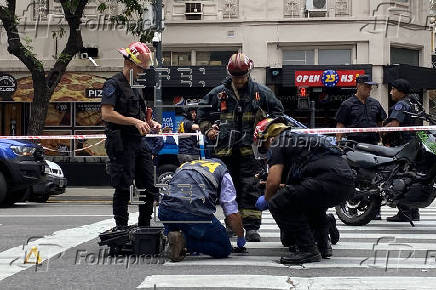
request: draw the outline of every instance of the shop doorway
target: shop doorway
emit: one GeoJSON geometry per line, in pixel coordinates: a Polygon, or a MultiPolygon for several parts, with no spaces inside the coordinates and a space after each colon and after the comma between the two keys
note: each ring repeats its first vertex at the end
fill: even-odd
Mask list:
{"type": "Polygon", "coordinates": [[[306,102],[302,102],[302,97],[299,92],[299,89],[295,87],[284,87],[278,86],[275,93],[278,98],[283,104],[286,114],[291,116],[302,123],[309,127],[311,126],[311,118],[312,110],[310,106],[311,102],[314,102],[315,108],[315,118],[314,127],[319,128],[332,128],[336,127],[336,112],[343,101],[344,101],[350,97],[355,93],[355,88],[337,88],[315,87],[306,88],[306,102]]]}
{"type": "Polygon", "coordinates": [[[1,135],[6,136],[19,136],[24,134],[23,110],[23,103],[0,103],[0,120],[1,124],[0,128],[1,132],[0,131],[1,135]]]}

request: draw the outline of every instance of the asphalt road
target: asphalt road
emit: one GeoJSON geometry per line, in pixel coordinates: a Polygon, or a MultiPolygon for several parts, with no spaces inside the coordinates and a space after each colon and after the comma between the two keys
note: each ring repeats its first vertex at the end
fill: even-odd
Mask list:
{"type": "MultiPolygon", "coordinates": [[[[97,234],[113,226],[110,201],[112,190],[108,188],[75,189],[69,189],[63,197],[53,198],[46,203],[22,203],[10,208],[0,208],[0,289],[132,289],[137,288],[154,289],[352,289],[434,289],[436,284],[436,206],[421,210],[421,221],[416,223],[416,229],[405,223],[390,224],[385,221],[386,216],[393,214],[395,210],[382,208],[383,219],[362,227],[350,227],[339,224],[342,238],[334,248],[334,257],[318,263],[289,267],[277,263],[281,255],[286,255],[287,251],[279,242],[279,231],[270,214],[264,211],[261,231],[262,243],[248,243],[248,254],[233,255],[227,259],[217,260],[202,256],[192,256],[179,263],[166,262],[164,257],[140,260],[121,258],[112,260],[104,257],[102,250],[98,245],[97,234]],[[25,254],[30,252],[31,244],[37,246],[44,263],[38,266],[23,263],[25,254]],[[37,242],[26,241],[33,237],[37,242]]],[[[132,223],[136,217],[136,206],[130,206],[132,223]]],[[[219,211],[219,219],[224,218],[219,211]]]]}

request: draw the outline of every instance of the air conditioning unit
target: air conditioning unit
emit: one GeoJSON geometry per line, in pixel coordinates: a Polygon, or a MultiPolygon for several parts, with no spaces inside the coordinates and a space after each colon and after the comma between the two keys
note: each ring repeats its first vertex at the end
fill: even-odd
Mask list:
{"type": "Polygon", "coordinates": [[[318,17],[325,17],[327,13],[327,0],[306,0],[306,4],[307,16],[309,17],[313,16],[318,17]]]}
{"type": "Polygon", "coordinates": [[[186,2],[185,5],[186,9],[185,11],[185,15],[187,20],[201,20],[201,19],[203,12],[203,5],[202,3],[194,2],[186,2]]]}
{"type": "Polygon", "coordinates": [[[306,0],[306,9],[309,11],[327,11],[327,0],[306,0]]]}

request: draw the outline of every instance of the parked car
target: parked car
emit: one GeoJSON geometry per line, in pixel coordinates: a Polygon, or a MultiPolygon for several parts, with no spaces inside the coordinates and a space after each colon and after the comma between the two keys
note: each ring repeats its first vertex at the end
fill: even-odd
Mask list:
{"type": "MultiPolygon", "coordinates": [[[[157,184],[167,184],[171,179],[175,171],[180,165],[177,157],[178,151],[178,147],[173,137],[170,138],[166,137],[163,146],[160,150],[157,157],[157,184]]],[[[293,128],[307,128],[305,125],[291,117],[286,115],[283,116],[291,123],[293,128]]],[[[332,144],[335,144],[335,138],[331,136],[328,138],[332,144]]],[[[203,156],[205,153],[203,149],[203,156]]]]}
{"type": "Polygon", "coordinates": [[[48,160],[44,160],[46,164],[45,170],[46,176],[40,179],[40,181],[31,187],[31,193],[29,201],[40,202],[46,202],[50,196],[55,195],[59,195],[65,192],[67,184],[67,180],[64,176],[63,172],[60,166],[56,163],[48,160]]]}
{"type": "Polygon", "coordinates": [[[30,142],[24,141],[5,139],[0,139],[0,205],[5,206],[21,201],[25,201],[29,198],[31,191],[28,189],[45,177],[45,168],[43,148],[39,145],[30,142]]]}

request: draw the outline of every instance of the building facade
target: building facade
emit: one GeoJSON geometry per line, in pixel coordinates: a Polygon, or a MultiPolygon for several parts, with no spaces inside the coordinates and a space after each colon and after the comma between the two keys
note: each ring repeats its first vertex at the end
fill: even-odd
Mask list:
{"type": "MultiPolygon", "coordinates": [[[[432,67],[432,33],[428,26],[430,5],[429,1],[399,0],[390,1],[374,0],[329,0],[321,1],[311,0],[255,1],[231,0],[189,1],[175,0],[165,2],[165,30],[163,34],[164,53],[166,64],[181,65],[226,64],[219,56],[238,50],[244,52],[255,61],[254,79],[272,87],[285,106],[287,112],[308,123],[310,114],[307,103],[314,100],[317,114],[315,126],[334,126],[334,114],[341,101],[352,94],[356,74],[365,73],[372,75],[373,79],[380,84],[373,92],[373,96],[379,100],[386,109],[390,106],[386,73],[391,73],[391,77],[408,74],[408,67],[387,70],[386,66],[400,64],[422,67],[432,67]],[[331,79],[339,77],[339,82],[333,86],[320,82],[324,71],[332,71],[331,79]],[[308,101],[300,93],[300,87],[307,95],[308,101]],[[350,82],[342,82],[341,78],[346,81],[349,75],[353,75],[350,82]],[[307,78],[307,82],[298,82],[299,78],[307,78]]],[[[425,102],[428,106],[428,84],[416,84],[417,90],[424,98],[425,102]]]]}
{"type": "MultiPolygon", "coordinates": [[[[163,0],[165,29],[162,34],[163,64],[169,68],[168,75],[163,73],[163,104],[184,104],[197,101],[226,76],[225,66],[231,54],[241,50],[253,59],[255,66],[252,76],[255,80],[270,86],[285,106],[286,112],[308,125],[319,127],[331,127],[335,125],[335,113],[341,102],[354,93],[355,79],[358,74],[369,74],[380,85],[371,93],[386,109],[390,106],[389,83],[396,77],[408,78],[422,97],[427,108],[432,107],[429,96],[436,96],[429,90],[436,88],[435,75],[432,68],[433,36],[429,14],[432,2],[419,0],[233,0],[163,0]]],[[[44,133],[50,135],[69,134],[102,133],[104,128],[99,111],[102,84],[106,78],[121,70],[123,61],[117,50],[135,40],[123,26],[113,24],[109,18],[121,10],[117,0],[91,0],[85,10],[81,29],[85,49],[74,58],[51,100],[44,133]],[[102,15],[97,8],[103,1],[110,8],[102,15]]],[[[33,1],[17,1],[21,38],[43,62],[48,71],[65,45],[68,36],[60,36],[67,28],[59,2],[55,0],[37,0],[33,1]]],[[[13,77],[17,83],[15,94],[0,99],[0,135],[25,135],[33,93],[30,75],[26,67],[16,58],[8,53],[6,32],[0,25],[0,74],[13,77]]],[[[46,142],[47,154],[52,155],[55,161],[76,162],[80,168],[82,162],[104,162],[104,144],[98,141],[53,141],[46,142]]],[[[174,110],[168,109],[164,114],[169,125],[175,127],[174,110]]],[[[147,86],[147,95],[153,95],[152,87],[147,86]]]]}

